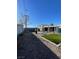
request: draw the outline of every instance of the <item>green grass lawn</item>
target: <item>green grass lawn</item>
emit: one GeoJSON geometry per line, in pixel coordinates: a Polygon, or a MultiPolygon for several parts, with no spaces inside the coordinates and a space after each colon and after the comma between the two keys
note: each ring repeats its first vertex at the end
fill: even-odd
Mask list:
{"type": "Polygon", "coordinates": [[[43,37],[57,44],[61,42],[61,35],[59,34],[46,34],[44,35],[43,36],[43,37]]]}

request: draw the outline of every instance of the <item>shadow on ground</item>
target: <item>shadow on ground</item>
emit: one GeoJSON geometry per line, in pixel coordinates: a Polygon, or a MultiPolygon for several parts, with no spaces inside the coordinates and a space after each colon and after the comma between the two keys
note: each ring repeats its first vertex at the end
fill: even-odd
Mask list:
{"type": "Polygon", "coordinates": [[[18,41],[21,40],[21,44],[19,48],[17,48],[17,59],[59,59],[53,52],[40,41],[39,38],[38,38],[35,36],[30,32],[24,32],[23,36],[19,37],[18,40],[18,41]]]}

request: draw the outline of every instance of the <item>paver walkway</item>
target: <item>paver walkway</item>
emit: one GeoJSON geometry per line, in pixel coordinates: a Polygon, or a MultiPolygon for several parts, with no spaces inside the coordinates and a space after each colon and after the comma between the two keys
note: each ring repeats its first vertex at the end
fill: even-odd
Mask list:
{"type": "Polygon", "coordinates": [[[23,39],[22,43],[22,47],[17,49],[17,59],[60,59],[48,48],[35,36],[33,34],[28,32],[29,33],[24,33],[23,38],[21,39],[23,39]]]}

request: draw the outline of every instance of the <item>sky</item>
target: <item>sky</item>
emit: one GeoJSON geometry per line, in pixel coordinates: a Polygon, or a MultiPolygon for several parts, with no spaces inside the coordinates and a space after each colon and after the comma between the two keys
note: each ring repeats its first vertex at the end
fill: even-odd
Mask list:
{"type": "Polygon", "coordinates": [[[29,17],[28,23],[28,27],[37,27],[38,25],[45,24],[51,24],[60,25],[61,23],[61,0],[17,0],[17,20],[19,21],[22,19],[22,15],[27,14],[29,17]]]}

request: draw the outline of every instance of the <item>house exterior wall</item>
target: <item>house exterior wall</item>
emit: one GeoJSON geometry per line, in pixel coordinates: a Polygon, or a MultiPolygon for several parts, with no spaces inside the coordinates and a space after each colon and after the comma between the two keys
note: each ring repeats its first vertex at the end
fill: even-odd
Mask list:
{"type": "Polygon", "coordinates": [[[44,26],[46,25],[40,25],[42,26],[38,27],[40,30],[40,32],[50,32],[61,33],[61,29],[60,26],[52,26],[48,25],[44,26]]]}
{"type": "Polygon", "coordinates": [[[23,25],[21,24],[17,24],[17,35],[23,32],[24,28],[23,30],[23,25]]]}

